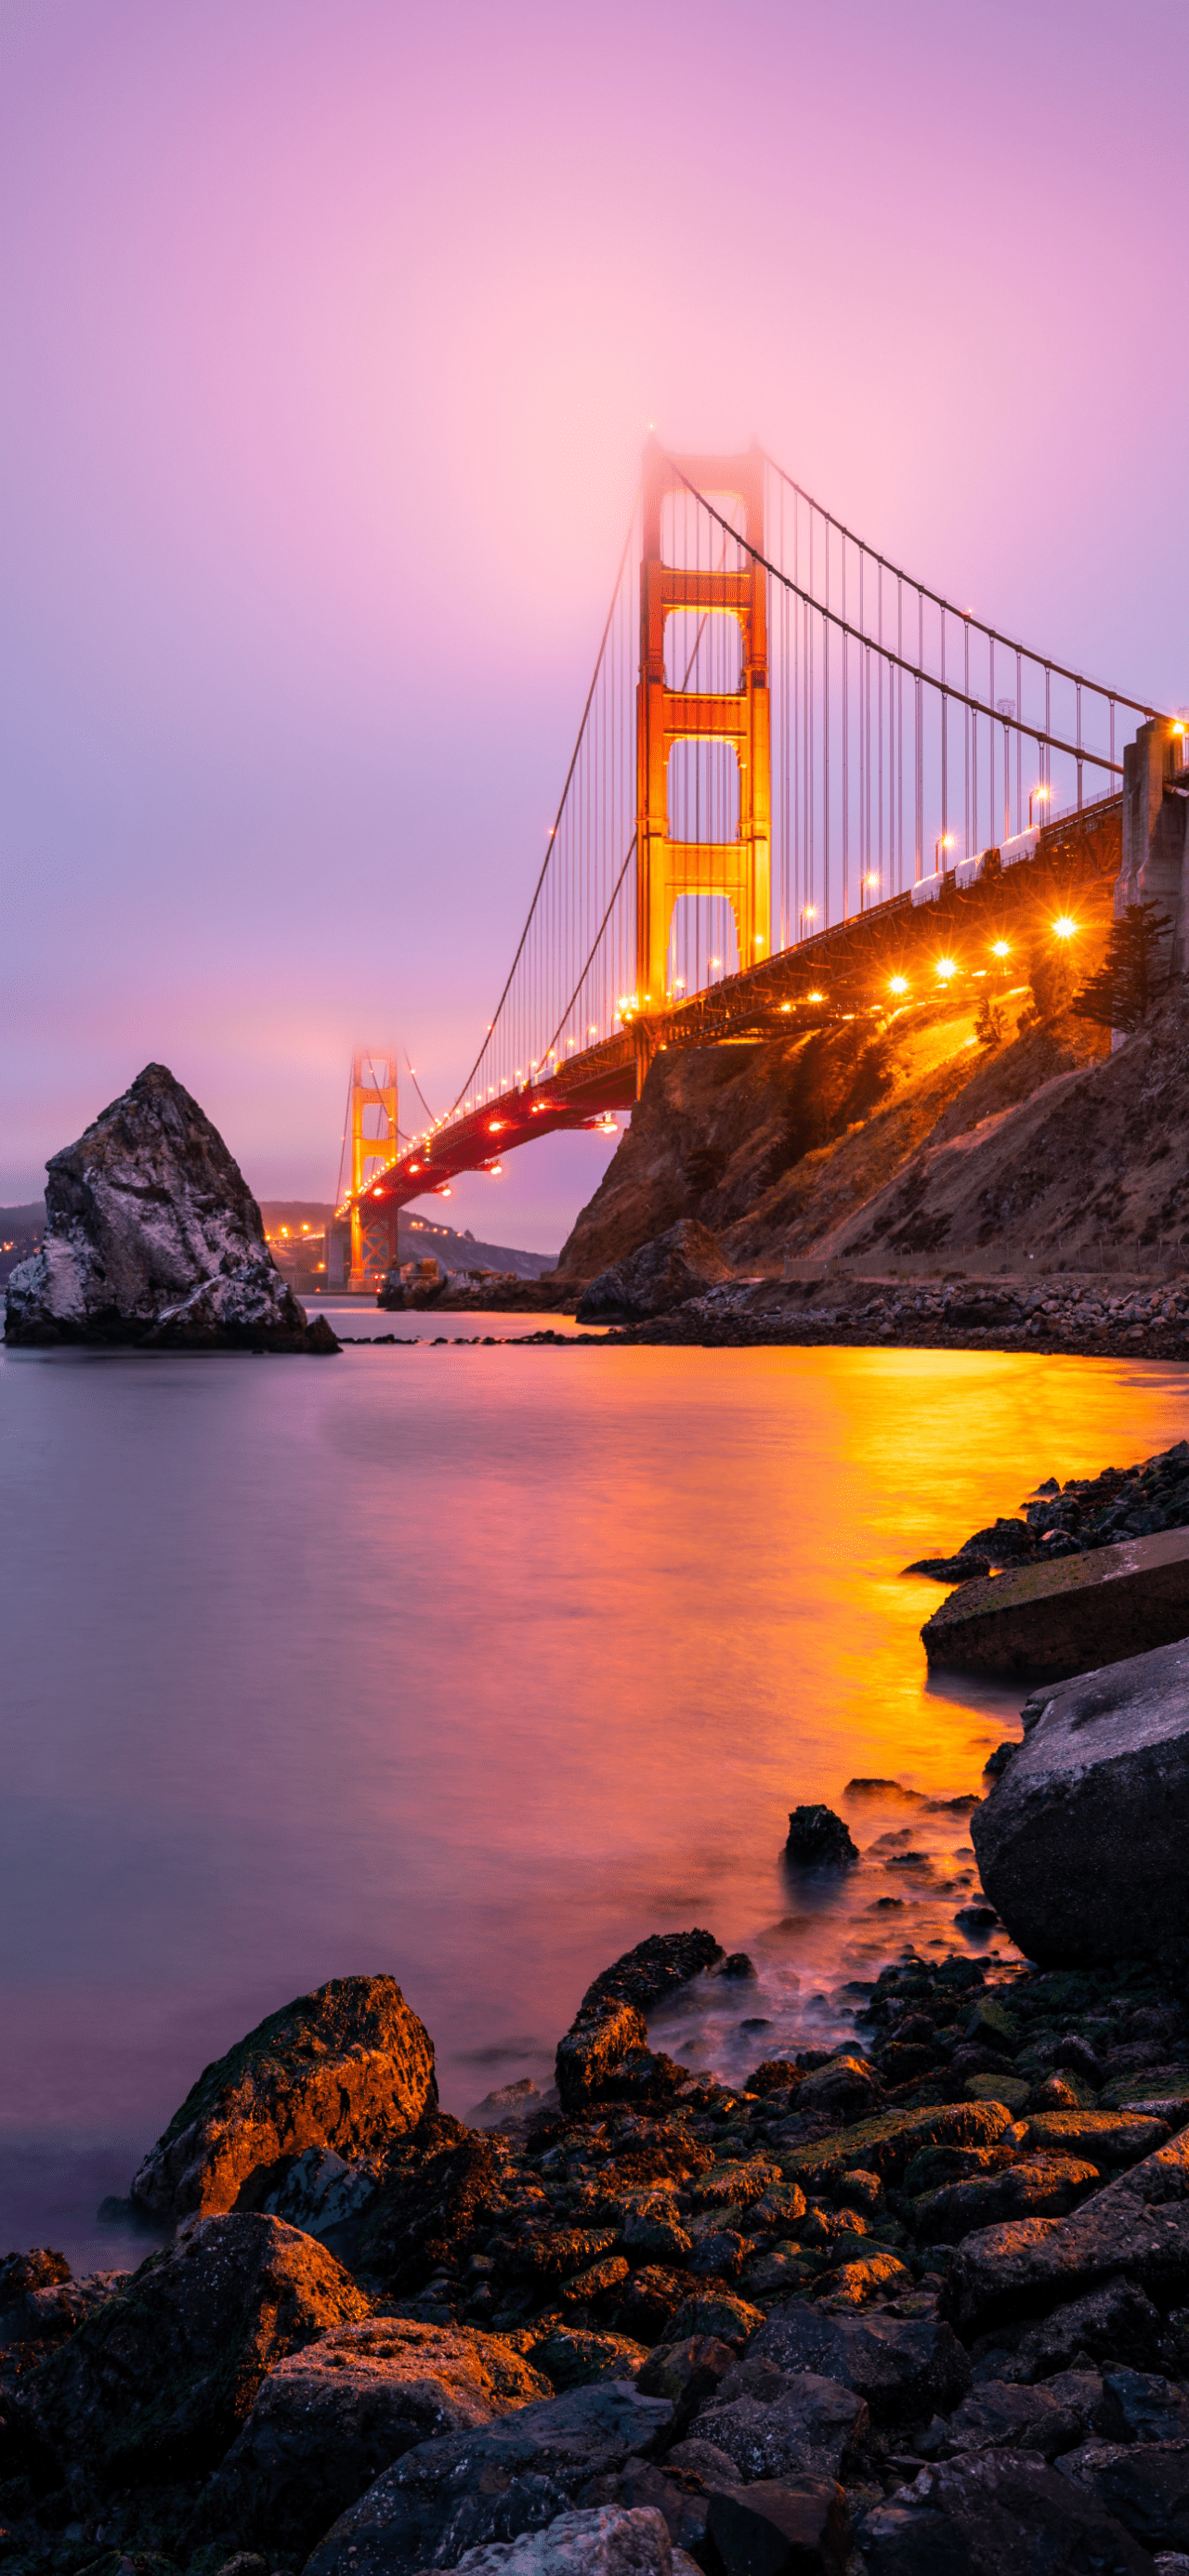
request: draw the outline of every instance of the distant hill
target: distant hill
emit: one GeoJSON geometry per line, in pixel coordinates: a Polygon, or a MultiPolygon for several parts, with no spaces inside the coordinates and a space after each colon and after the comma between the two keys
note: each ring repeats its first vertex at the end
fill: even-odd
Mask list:
{"type": "MultiPolygon", "coordinates": [[[[402,1211],[398,1220],[399,1257],[403,1261],[433,1255],[451,1275],[478,1268],[511,1273],[521,1279],[535,1280],[555,1268],[557,1257],[477,1240],[469,1231],[463,1232],[402,1211]]],[[[289,1245],[320,1237],[335,1211],[329,1203],[263,1200],[260,1204],[267,1234],[277,1258],[286,1259],[289,1245]]]]}
{"type": "MultiPolygon", "coordinates": [[[[410,1260],[432,1254],[451,1275],[477,1268],[510,1273],[523,1280],[535,1280],[556,1267],[556,1257],[476,1240],[473,1235],[402,1212],[397,1225],[400,1259],[410,1260]]],[[[303,1277],[310,1275],[313,1261],[321,1258],[321,1236],[334,1211],[330,1203],[268,1200],[260,1202],[267,1236],[280,1263],[288,1269],[290,1258],[303,1277]],[[303,1237],[310,1247],[308,1262],[299,1260],[303,1237]]],[[[44,1200],[0,1208],[0,1287],[6,1282],[13,1269],[38,1247],[45,1223],[44,1200]]]]}

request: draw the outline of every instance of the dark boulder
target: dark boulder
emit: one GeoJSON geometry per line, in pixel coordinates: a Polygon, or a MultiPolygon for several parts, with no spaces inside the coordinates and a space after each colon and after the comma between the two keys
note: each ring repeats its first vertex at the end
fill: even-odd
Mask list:
{"type": "Polygon", "coordinates": [[[799,2299],[763,2325],[748,2347],[748,2361],[765,2362],[784,2374],[811,2373],[841,2384],[864,2399],[875,2423],[885,2425],[948,2411],[962,2399],[972,2384],[970,2359],[948,2325],[933,2318],[903,2319],[872,2311],[862,2317],[830,2314],[799,2299]]]}
{"type": "Polygon", "coordinates": [[[629,2457],[642,2455],[667,2428],[673,2411],[665,2401],[640,2395],[632,2384],[611,2382],[581,2388],[543,2403],[527,2406],[473,2433],[461,2432],[417,2445],[383,2475],[329,2530],[308,2561],[305,2576],[410,2576],[426,2567],[453,2568],[468,2550],[546,2528],[571,2506],[590,2480],[622,2471],[629,2457]]]}
{"type": "Polygon", "coordinates": [[[856,1862],[861,1857],[844,1821],[826,1805],[800,1805],[789,1813],[789,1832],[785,1848],[787,1860],[801,1867],[824,1867],[835,1868],[856,1862]]]}
{"type": "Polygon", "coordinates": [[[693,2432],[727,2454],[744,2482],[807,2475],[839,2479],[868,2436],[870,2419],[866,2400],[840,2383],[808,2372],[785,2373],[768,2356],[750,2353],[732,2367],[694,2421],[693,2432]]]}
{"type": "Polygon", "coordinates": [[[19,1343],[95,1342],[148,1344],[169,1348],[336,1352],[339,1345],[324,1316],[312,1325],[271,1259],[258,1206],[216,1128],[167,1068],[151,1063],[78,1139],[47,1164],[46,1225],[40,1249],[14,1270],[8,1282],[5,1339],[19,1343]]]}
{"type": "Polygon", "coordinates": [[[201,2527],[307,2554],[333,2521],[390,2465],[419,2442],[479,2426],[551,2394],[549,2383],[504,2341],[471,2330],[440,2328],[386,2316],[338,2329],[275,2365],[263,2380],[241,2431],[204,2492],[200,2508],[201,2527]]]}
{"type": "Polygon", "coordinates": [[[269,2016],[203,2073],[132,2181],[131,2197],[138,2208],[165,2222],[190,2214],[256,2206],[283,2184],[290,2163],[311,2148],[331,2148],[348,2161],[386,2146],[412,2129],[437,2099],[432,2041],[390,1976],[355,1976],[333,1980],[269,2016]]]}
{"type": "Polygon", "coordinates": [[[801,2477],[780,2481],[759,2480],[743,2487],[718,2489],[710,2497],[706,2531],[726,2576],[844,2576],[852,2553],[850,2516],[844,2491],[831,2479],[801,2477]]]}
{"type": "Polygon", "coordinates": [[[109,2299],[38,2371],[31,2393],[39,2425],[63,2458],[82,2465],[99,2488],[191,2478],[209,2470],[230,2447],[266,2374],[278,2361],[336,2327],[365,2318],[372,2304],[325,2248],[277,2219],[247,2213],[190,2219],[170,2247],[149,2257],[120,2293],[109,2299]]]}
{"type": "Polygon", "coordinates": [[[1142,2441],[1126,2446],[1091,2443],[1069,2454],[1061,2464],[1064,2475],[1106,2514],[1112,2516],[1148,2551],[1189,2553],[1189,2443],[1182,2440],[1175,2443],[1142,2441]]]}
{"type": "Polygon", "coordinates": [[[720,1249],[716,1236],[694,1219],[682,1219],[641,1248],[598,1275],[583,1291],[576,1307],[577,1321],[642,1320],[667,1312],[735,1275],[720,1249]]]}
{"type": "Polygon", "coordinates": [[[1104,2576],[1154,2576],[1149,2552],[1094,2498],[1056,2470],[1019,2452],[989,2451],[926,2469],[908,2486],[861,2518],[855,2535],[868,2576],[1038,2576],[1086,2576],[1092,2568],[1104,2576]]]}
{"type": "Polygon", "coordinates": [[[437,2271],[456,2271],[469,2254],[477,2228],[486,2220],[490,2202],[498,2193],[498,2157],[490,2133],[472,2131],[448,2114],[434,2113],[387,2152],[380,2190],[356,2225],[335,2240],[353,2267],[391,2292],[404,2297],[422,2288],[437,2271]]]}
{"type": "Polygon", "coordinates": [[[1010,1934],[1030,1958],[1049,1966],[1085,1966],[1154,1951],[1189,1930],[1189,1878],[1183,1866],[1189,1823],[1189,1647],[1189,1642],[1158,1648],[1058,1685],[1049,1694],[1001,1777],[970,1823],[984,1889],[1010,1934]]]}

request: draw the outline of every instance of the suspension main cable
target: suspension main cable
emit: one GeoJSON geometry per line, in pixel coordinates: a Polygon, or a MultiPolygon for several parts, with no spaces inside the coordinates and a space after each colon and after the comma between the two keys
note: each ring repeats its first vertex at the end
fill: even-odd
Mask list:
{"type": "Polygon", "coordinates": [[[637,831],[634,830],[621,868],[598,930],[593,940],[579,979],[540,1061],[544,1063],[551,1054],[580,993],[592,966],[617,897],[637,845],[637,831]]]}
{"type": "Polygon", "coordinates": [[[498,1023],[533,920],[554,852],[555,844],[581,749],[626,565],[642,487],[637,490],[591,682],[553,825],[549,833],[547,849],[520,938],[505,984],[482,1046],[447,1115],[452,1117],[478,1070],[498,1023]]]}
{"type": "MultiPolygon", "coordinates": [[[[1097,695],[1149,718],[1158,718],[1162,711],[1074,670],[1045,654],[1016,641],[968,611],[961,610],[928,585],[922,583],[886,558],[846,526],[795,481],[765,449],[763,455],[771,470],[796,493],[806,506],[891,576],[903,581],[947,614],[963,621],[994,642],[1000,643],[1039,667],[1070,681],[1080,687],[1087,687],[1097,695]]],[[[823,604],[814,598],[810,604],[820,608],[823,604]]],[[[681,471],[675,460],[670,458],[677,471],[681,471]]],[[[982,702],[970,701],[976,706],[982,702]]]]}
{"type": "MultiPolygon", "coordinates": [[[[845,620],[776,565],[744,534],[737,539],[758,565],[822,619],[881,656],[883,660],[937,691],[941,697],[980,715],[988,714],[987,703],[922,667],[916,665],[845,620]]],[[[1014,730],[1077,761],[1083,761],[1122,778],[1122,764],[1016,717],[1001,719],[1014,730]]],[[[721,527],[730,528],[726,518],[686,476],[677,459],[666,458],[692,495],[721,527]]],[[[1103,689],[1100,693],[1147,715],[1159,715],[1159,711],[1143,707],[1141,703],[1103,689]]],[[[943,604],[945,613],[960,615],[943,604]]],[[[1085,683],[1097,691],[1098,683],[1085,683]]],[[[1040,662],[1041,656],[1028,656],[1040,662]]],[[[1057,664],[1046,666],[1057,671],[1057,664]]]]}

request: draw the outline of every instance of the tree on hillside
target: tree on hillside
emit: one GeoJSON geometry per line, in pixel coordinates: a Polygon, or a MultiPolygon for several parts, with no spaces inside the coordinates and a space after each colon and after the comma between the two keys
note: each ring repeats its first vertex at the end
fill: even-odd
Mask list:
{"type": "Polygon", "coordinates": [[[1152,899],[1130,907],[1112,924],[1105,961],[1070,1004],[1072,1013],[1114,1030],[1132,1032],[1144,1022],[1150,1008],[1169,983],[1169,960],[1163,944],[1172,924],[1152,899]]]}

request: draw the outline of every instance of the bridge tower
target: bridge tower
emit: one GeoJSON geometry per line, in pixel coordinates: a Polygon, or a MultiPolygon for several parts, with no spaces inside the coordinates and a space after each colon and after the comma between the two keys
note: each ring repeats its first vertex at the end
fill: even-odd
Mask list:
{"type": "Polygon", "coordinates": [[[350,1290],[364,1290],[388,1267],[396,1252],[395,1215],[377,1207],[375,1220],[369,1220],[361,1194],[399,1157],[397,1063],[395,1047],[382,1050],[358,1050],[353,1057],[349,1117],[351,1165],[350,1260],[347,1284],[350,1290]]]}
{"type": "Polygon", "coordinates": [[[758,446],[741,455],[669,457],[651,440],[644,456],[642,520],[641,641],[637,707],[637,967],[639,1078],[643,1079],[649,1055],[647,1017],[665,1007],[668,948],[675,902],[685,894],[721,895],[729,901],[734,916],[741,969],[760,962],[770,953],[770,752],[765,572],[760,564],[727,541],[719,552],[743,557],[736,569],[706,570],[665,563],[662,558],[662,505],[669,492],[739,496],[747,541],[762,555],[764,543],[764,462],[758,446]],[[732,842],[678,841],[669,835],[669,763],[674,744],[693,738],[733,745],[739,765],[739,837],[732,842]],[[741,673],[738,690],[726,693],[672,688],[665,681],[665,629],[670,614],[683,610],[735,617],[742,632],[741,673]]]}

